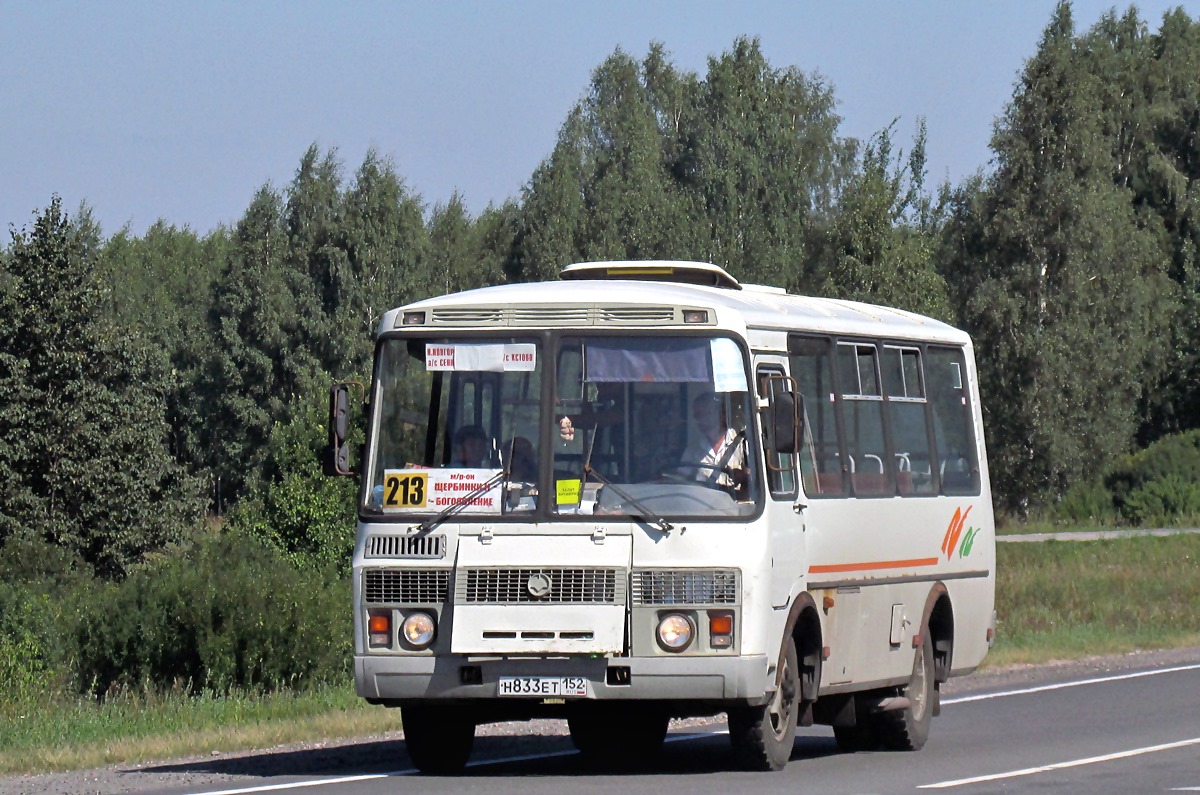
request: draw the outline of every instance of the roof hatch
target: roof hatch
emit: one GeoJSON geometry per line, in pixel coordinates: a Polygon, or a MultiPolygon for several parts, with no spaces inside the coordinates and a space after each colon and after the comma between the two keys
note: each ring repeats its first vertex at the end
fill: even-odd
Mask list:
{"type": "Polygon", "coordinates": [[[560,275],[563,280],[637,280],[693,284],[738,290],[742,289],[740,283],[721,267],[707,263],[683,261],[648,261],[582,262],[569,265],[563,269],[560,275]]]}

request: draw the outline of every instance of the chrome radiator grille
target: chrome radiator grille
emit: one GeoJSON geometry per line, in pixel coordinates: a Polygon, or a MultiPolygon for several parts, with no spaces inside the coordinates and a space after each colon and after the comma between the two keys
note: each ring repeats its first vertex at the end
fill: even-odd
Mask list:
{"type": "Polygon", "coordinates": [[[372,535],[368,537],[365,552],[365,558],[400,558],[439,559],[445,557],[446,541],[445,535],[412,536],[400,535],[372,535]]]}
{"type": "Polygon", "coordinates": [[[573,604],[620,604],[625,601],[624,572],[614,569],[567,568],[475,568],[460,573],[456,586],[456,604],[506,604],[529,603],[573,604]]]}
{"type": "Polygon", "coordinates": [[[364,572],[363,590],[365,602],[374,604],[391,603],[441,603],[446,601],[449,593],[450,571],[445,569],[431,570],[407,569],[369,569],[364,572]]]}
{"type": "Polygon", "coordinates": [[[739,574],[738,570],[641,570],[632,572],[632,604],[637,605],[674,605],[679,604],[702,605],[735,605],[740,603],[740,591],[739,574]]]}

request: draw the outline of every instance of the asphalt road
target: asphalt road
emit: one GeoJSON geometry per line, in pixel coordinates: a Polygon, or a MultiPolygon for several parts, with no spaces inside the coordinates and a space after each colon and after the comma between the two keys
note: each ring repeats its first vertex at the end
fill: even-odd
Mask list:
{"type": "Polygon", "coordinates": [[[722,722],[674,726],[660,762],[651,770],[588,769],[555,722],[503,725],[480,735],[466,775],[450,778],[425,777],[411,770],[402,739],[195,760],[101,773],[81,780],[67,775],[0,780],[0,792],[105,792],[245,794],[268,792],[306,795],[408,793],[559,795],[565,791],[694,795],[698,792],[817,793],[821,795],[946,792],[966,794],[1048,791],[1085,794],[1200,792],[1200,648],[1176,652],[1069,665],[1013,670],[954,681],[943,699],[943,714],[934,720],[929,742],[921,752],[840,754],[827,727],[800,730],[789,767],[779,773],[746,773],[734,769],[722,722]]]}

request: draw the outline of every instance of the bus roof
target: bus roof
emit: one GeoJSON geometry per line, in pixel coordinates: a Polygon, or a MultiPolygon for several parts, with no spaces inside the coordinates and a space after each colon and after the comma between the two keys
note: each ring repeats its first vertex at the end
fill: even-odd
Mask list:
{"type": "Polygon", "coordinates": [[[684,309],[710,309],[715,313],[716,327],[742,331],[750,329],[801,331],[970,344],[966,333],[941,321],[899,309],[845,300],[787,294],[778,288],[738,283],[722,269],[711,264],[668,261],[578,263],[563,270],[564,280],[485,287],[424,300],[387,312],[378,327],[381,334],[403,326],[405,313],[424,312],[426,317],[417,326],[426,329],[577,327],[604,328],[658,327],[697,328],[682,321],[684,309]]]}

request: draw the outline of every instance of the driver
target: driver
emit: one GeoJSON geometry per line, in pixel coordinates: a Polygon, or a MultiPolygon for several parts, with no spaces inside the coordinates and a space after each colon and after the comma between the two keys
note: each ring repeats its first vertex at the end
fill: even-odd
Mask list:
{"type": "Polygon", "coordinates": [[[686,476],[708,485],[732,489],[744,487],[748,479],[746,470],[745,449],[741,443],[740,434],[728,427],[725,402],[720,395],[712,392],[703,392],[692,401],[692,416],[699,434],[693,435],[681,458],[680,472],[686,476]]]}

